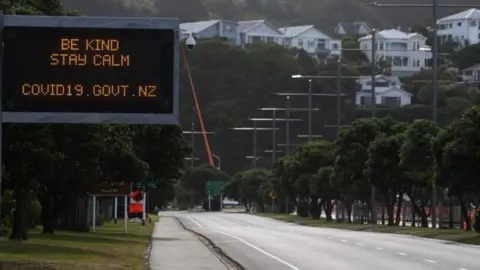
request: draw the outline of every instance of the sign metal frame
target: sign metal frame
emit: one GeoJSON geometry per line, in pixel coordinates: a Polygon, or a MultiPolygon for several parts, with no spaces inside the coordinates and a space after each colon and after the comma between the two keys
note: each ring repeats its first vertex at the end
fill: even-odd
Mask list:
{"type": "MultiPolygon", "coordinates": [[[[126,29],[171,29],[175,31],[174,48],[173,83],[173,101],[171,114],[147,113],[75,113],[53,112],[15,112],[3,111],[1,100],[0,101],[0,121],[4,123],[52,123],[75,124],[146,124],[179,125],[179,119],[179,19],[169,18],[127,18],[105,17],[60,16],[32,16],[0,15],[0,29],[2,33],[0,40],[3,43],[3,31],[5,27],[41,27],[64,28],[98,28],[113,29],[117,28],[126,29]]],[[[3,76],[3,68],[8,68],[3,65],[3,54],[0,59],[0,70],[3,76]]],[[[3,95],[3,77],[0,86],[0,91],[3,95]]]]}

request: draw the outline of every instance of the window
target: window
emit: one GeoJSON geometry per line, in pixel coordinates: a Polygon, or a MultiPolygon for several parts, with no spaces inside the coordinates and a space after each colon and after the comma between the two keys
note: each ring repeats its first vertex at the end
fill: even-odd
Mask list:
{"type": "Polygon", "coordinates": [[[338,49],[339,48],[339,44],[335,43],[333,43],[333,49],[338,49]]]}
{"type": "Polygon", "coordinates": [[[366,51],[368,49],[368,45],[367,44],[363,44],[365,45],[363,46],[366,51]]]}
{"type": "Polygon", "coordinates": [[[393,66],[402,66],[402,58],[400,57],[393,57],[393,66]]]}
{"type": "Polygon", "coordinates": [[[267,42],[270,43],[275,43],[275,38],[273,37],[267,37],[267,42]]]}
{"type": "Polygon", "coordinates": [[[388,87],[390,86],[390,82],[386,81],[387,82],[376,82],[375,85],[377,87],[388,87]]]}
{"type": "Polygon", "coordinates": [[[449,28],[452,28],[452,23],[450,23],[449,26],[449,28]]]}
{"type": "Polygon", "coordinates": [[[479,32],[478,38],[480,39],[480,34],[479,32]]]}
{"type": "Polygon", "coordinates": [[[384,50],[384,43],[382,42],[380,43],[379,44],[379,48],[380,50],[384,50]]]}
{"type": "Polygon", "coordinates": [[[284,43],[286,46],[290,46],[291,44],[291,39],[286,39],[285,38],[284,43]]]}
{"type": "Polygon", "coordinates": [[[369,105],[373,102],[371,102],[371,97],[363,96],[361,96],[360,99],[360,105],[369,105]]]}
{"type": "Polygon", "coordinates": [[[457,22],[457,26],[462,26],[462,22],[457,22]]]}
{"type": "Polygon", "coordinates": [[[477,21],[471,21],[471,27],[476,27],[477,25],[477,21]]]}
{"type": "Polygon", "coordinates": [[[398,106],[402,103],[399,101],[401,101],[400,97],[382,97],[382,103],[383,105],[392,106],[398,106]]]}
{"type": "Polygon", "coordinates": [[[325,49],[326,47],[326,41],[323,39],[317,39],[317,49],[325,49]]]}
{"type": "Polygon", "coordinates": [[[304,43],[303,45],[303,39],[298,39],[297,42],[298,46],[303,47],[304,43]]]}
{"type": "Polygon", "coordinates": [[[314,47],[315,45],[314,41],[310,40],[307,41],[307,46],[310,47],[314,47]]]}

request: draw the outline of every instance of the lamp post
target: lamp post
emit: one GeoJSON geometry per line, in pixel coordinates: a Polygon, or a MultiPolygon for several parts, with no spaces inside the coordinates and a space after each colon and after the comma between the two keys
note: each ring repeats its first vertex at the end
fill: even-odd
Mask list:
{"type": "Polygon", "coordinates": [[[217,155],[216,156],[215,154],[211,156],[217,160],[217,169],[220,170],[221,170],[221,158],[217,155]]]}
{"type": "MultiPolygon", "coordinates": [[[[267,131],[278,130],[278,128],[272,129],[274,128],[257,127],[257,121],[253,121],[253,127],[235,127],[231,128],[232,130],[239,131],[253,131],[253,156],[250,156],[250,157],[253,157],[253,168],[256,168],[257,154],[257,131],[267,131]]],[[[249,156],[248,156],[246,157],[248,158],[249,156]]]]}
{"type": "MultiPolygon", "coordinates": [[[[432,8],[432,76],[432,121],[436,124],[438,124],[438,106],[437,102],[438,88],[438,48],[437,25],[438,16],[437,12],[439,7],[451,7],[474,8],[480,7],[480,5],[469,5],[447,4],[438,4],[438,0],[432,0],[432,4],[397,4],[393,3],[389,4],[384,4],[376,2],[371,3],[367,3],[364,5],[379,7],[386,7],[384,8],[392,7],[396,8],[403,7],[413,7],[432,8]]],[[[431,211],[432,228],[437,228],[437,223],[436,208],[438,204],[437,199],[437,188],[436,183],[434,180],[432,183],[432,213],[431,211]]]]}
{"type": "MultiPolygon", "coordinates": [[[[276,112],[279,111],[285,111],[288,109],[286,108],[266,107],[264,108],[260,108],[257,110],[266,111],[272,111],[272,128],[276,128],[276,122],[279,121],[283,121],[287,119],[276,118],[276,112]]],[[[317,111],[320,109],[318,108],[310,108],[312,109],[304,108],[289,108],[289,112],[296,111],[294,112],[301,111],[317,111]]],[[[276,146],[278,146],[278,144],[276,144],[276,134],[275,129],[272,133],[272,150],[276,149],[276,146]]],[[[273,164],[276,160],[276,154],[280,151],[272,151],[272,162],[273,164]]],[[[290,121],[301,121],[301,119],[290,119],[290,121]]]]}
{"type": "MultiPolygon", "coordinates": [[[[258,121],[272,121],[273,123],[278,122],[286,122],[287,125],[289,125],[289,122],[298,122],[303,120],[301,119],[279,118],[249,118],[250,121],[254,121],[254,123],[258,121]]],[[[275,151],[276,149],[276,130],[278,130],[274,125],[271,129],[273,134],[272,143],[272,163],[274,163],[276,154],[279,151],[275,151]]]]}
{"type": "MultiPolygon", "coordinates": [[[[186,134],[190,134],[190,147],[192,148],[192,152],[191,153],[190,158],[184,160],[189,160],[191,163],[191,168],[194,168],[195,162],[195,160],[199,160],[199,158],[195,158],[195,135],[203,135],[203,132],[201,131],[196,131],[194,122],[192,122],[191,125],[191,130],[184,131],[181,133],[186,134]]],[[[215,134],[215,132],[206,132],[206,134],[215,134]]]]}

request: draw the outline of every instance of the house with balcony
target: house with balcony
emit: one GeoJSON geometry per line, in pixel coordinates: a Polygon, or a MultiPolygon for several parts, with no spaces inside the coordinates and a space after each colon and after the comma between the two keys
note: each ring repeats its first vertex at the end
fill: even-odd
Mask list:
{"type": "Polygon", "coordinates": [[[437,20],[437,34],[441,43],[444,43],[450,41],[455,41],[461,46],[472,44],[476,44],[480,42],[480,10],[472,8],[437,20]]]}
{"type": "Polygon", "coordinates": [[[335,35],[342,37],[347,36],[363,36],[367,35],[371,33],[371,29],[369,25],[365,22],[359,21],[356,21],[352,22],[342,22],[338,23],[334,30],[335,35]]]}
{"type": "Polygon", "coordinates": [[[283,45],[283,33],[273,26],[264,20],[252,20],[250,21],[242,21],[238,22],[239,44],[243,46],[247,44],[266,43],[271,43],[281,45],[283,45]]]}
{"type": "MultiPolygon", "coordinates": [[[[377,105],[392,106],[403,106],[411,104],[411,99],[413,95],[403,90],[403,86],[400,80],[397,76],[391,76],[377,75],[375,78],[375,100],[377,105]]],[[[356,94],[356,106],[367,106],[371,104],[372,82],[371,76],[360,76],[356,83],[357,83],[359,89],[356,94]]]]}
{"type": "Polygon", "coordinates": [[[237,22],[220,20],[211,20],[209,21],[189,22],[180,24],[181,34],[182,38],[187,38],[190,32],[195,39],[206,39],[218,37],[222,37],[226,39],[233,44],[239,45],[239,34],[238,30],[239,28],[237,22]]]}
{"type": "Polygon", "coordinates": [[[340,57],[341,55],[341,40],[333,39],[329,36],[314,27],[314,25],[308,25],[304,26],[283,27],[278,29],[284,36],[284,46],[288,48],[296,48],[305,50],[308,54],[316,54],[320,53],[340,57]]]}
{"type": "Polygon", "coordinates": [[[365,53],[370,62],[372,59],[372,49],[374,45],[376,53],[375,55],[377,60],[384,59],[391,67],[391,71],[392,75],[401,77],[404,76],[410,76],[419,72],[426,67],[428,62],[427,59],[431,59],[432,56],[430,51],[426,45],[425,45],[427,38],[418,33],[407,33],[394,29],[378,31],[375,35],[375,44],[372,44],[372,34],[359,39],[360,50],[365,53]]]}

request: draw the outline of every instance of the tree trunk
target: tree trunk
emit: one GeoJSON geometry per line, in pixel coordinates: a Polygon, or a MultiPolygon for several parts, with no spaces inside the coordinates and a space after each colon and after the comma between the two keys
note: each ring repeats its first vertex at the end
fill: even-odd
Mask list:
{"type": "MultiPolygon", "coordinates": [[[[426,228],[428,228],[428,221],[427,214],[423,206],[421,207],[418,206],[414,197],[407,193],[407,195],[411,200],[413,210],[412,212],[416,213],[420,216],[421,220],[421,227],[426,228]]],[[[415,214],[412,213],[413,219],[412,227],[413,226],[415,226],[415,214]]]]}
{"type": "Polygon", "coordinates": [[[332,215],[333,207],[331,200],[332,199],[325,199],[324,208],[327,222],[328,221],[333,221],[332,215]]]}
{"type": "Polygon", "coordinates": [[[468,211],[467,207],[464,202],[463,197],[462,199],[461,195],[459,196],[458,196],[460,204],[462,215],[465,221],[464,231],[470,231],[472,230],[471,221],[468,211]]]}
{"type": "Polygon", "coordinates": [[[347,221],[348,223],[352,223],[352,217],[353,205],[353,201],[351,200],[346,200],[345,205],[346,203],[347,212],[348,218],[347,216],[347,221]]]}
{"type": "Polygon", "coordinates": [[[52,198],[48,192],[44,192],[42,193],[40,202],[42,207],[41,212],[41,217],[43,229],[42,228],[42,233],[47,234],[53,234],[55,229],[55,219],[54,206],[52,200],[52,198]]]}
{"type": "Polygon", "coordinates": [[[400,225],[400,221],[402,212],[403,200],[403,193],[401,192],[400,191],[399,195],[397,207],[395,222],[395,225],[400,225]]]}
{"type": "Polygon", "coordinates": [[[318,203],[319,199],[317,196],[311,196],[310,205],[310,215],[312,219],[320,219],[321,211],[319,201],[318,203]]]}
{"type": "Polygon", "coordinates": [[[394,218],[393,214],[394,210],[394,201],[396,200],[395,196],[396,192],[392,191],[392,192],[385,190],[381,193],[383,193],[383,196],[388,217],[388,225],[390,226],[394,225],[394,218]],[[390,193],[392,194],[390,197],[390,193]]]}
{"type": "Polygon", "coordinates": [[[15,208],[13,219],[13,226],[11,234],[9,238],[11,240],[28,240],[27,232],[26,219],[26,208],[27,204],[26,197],[26,189],[21,183],[17,183],[14,188],[15,208]]]}

